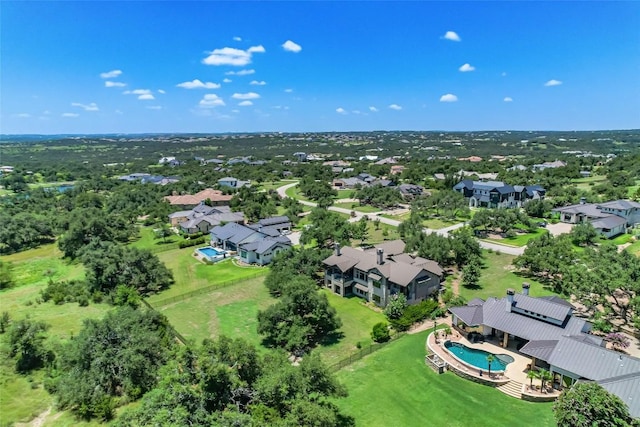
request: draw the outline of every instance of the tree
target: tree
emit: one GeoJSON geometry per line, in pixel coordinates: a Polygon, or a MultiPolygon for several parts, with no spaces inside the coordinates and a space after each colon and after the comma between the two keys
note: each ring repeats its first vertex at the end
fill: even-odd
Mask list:
{"type": "Polygon", "coordinates": [[[57,376],[54,380],[54,389],[61,407],[70,409],[82,418],[100,418],[106,420],[112,418],[117,397],[124,397],[122,401],[135,400],[154,387],[158,379],[158,369],[169,359],[170,350],[175,346],[167,319],[157,312],[135,310],[129,307],[122,307],[110,312],[101,320],[86,319],[81,332],[61,349],[56,367],[57,376]]]}
{"type": "Polygon", "coordinates": [[[155,235],[155,238],[160,239],[162,239],[165,244],[167,241],[167,237],[169,237],[173,235],[174,234],[172,229],[165,223],[163,222],[158,224],[158,229],[157,227],[154,231],[155,235]]]}
{"type": "Polygon", "coordinates": [[[390,333],[386,322],[378,322],[373,326],[371,334],[372,340],[378,343],[389,341],[390,337],[390,333]]]}
{"type": "Polygon", "coordinates": [[[608,392],[596,383],[590,382],[588,383],[578,383],[563,392],[553,405],[554,416],[559,427],[590,427],[594,426],[615,427],[631,426],[634,422],[630,415],[628,407],[619,397],[608,392]]]}
{"type": "Polygon", "coordinates": [[[545,389],[545,385],[550,381],[552,381],[553,377],[553,376],[550,371],[549,371],[545,369],[540,369],[538,372],[538,377],[541,381],[541,391],[545,389]]]}
{"type": "Polygon", "coordinates": [[[321,208],[316,208],[311,211],[309,218],[312,226],[305,229],[302,233],[300,241],[304,244],[308,244],[315,240],[318,246],[322,248],[331,248],[335,242],[339,243],[344,246],[350,244],[350,241],[353,236],[353,228],[349,222],[345,218],[338,214],[321,208]]]}
{"type": "Polygon", "coordinates": [[[9,330],[9,356],[15,358],[15,367],[17,372],[24,373],[41,367],[53,359],[53,354],[45,348],[44,342],[46,337],[45,332],[50,326],[43,322],[36,322],[29,319],[23,319],[12,324],[9,330]]]}
{"type": "Polygon", "coordinates": [[[495,360],[495,356],[492,354],[488,354],[486,357],[487,362],[488,366],[488,372],[489,378],[491,375],[491,365],[495,360]]]}
{"type": "Polygon", "coordinates": [[[289,283],[282,288],[283,292],[281,298],[273,305],[258,313],[258,333],[264,336],[265,342],[271,346],[283,348],[295,354],[302,354],[315,346],[323,339],[340,328],[341,322],[334,308],[329,305],[326,295],[319,293],[314,282],[309,278],[302,276],[291,278],[289,283]]]}
{"type": "Polygon", "coordinates": [[[619,351],[625,351],[630,345],[630,339],[625,335],[618,333],[613,332],[606,335],[605,340],[612,344],[613,348],[619,351]]]}
{"type": "Polygon", "coordinates": [[[481,268],[478,262],[474,260],[465,265],[462,270],[462,284],[464,287],[471,288],[476,287],[480,278],[481,272],[481,268]]]}
{"type": "Polygon", "coordinates": [[[539,378],[538,372],[532,368],[527,372],[527,378],[530,379],[530,389],[533,389],[533,380],[539,378]]]}
{"type": "Polygon", "coordinates": [[[403,314],[407,306],[407,299],[405,295],[401,293],[399,293],[391,296],[384,310],[384,313],[387,318],[391,320],[394,319],[399,319],[403,314]]]}
{"type": "Polygon", "coordinates": [[[7,289],[13,287],[15,283],[14,282],[12,271],[12,263],[0,260],[0,290],[7,289]]]}
{"type": "Polygon", "coordinates": [[[578,246],[585,245],[593,245],[598,236],[598,233],[591,223],[585,222],[574,225],[574,226],[569,234],[573,243],[578,246]]]}

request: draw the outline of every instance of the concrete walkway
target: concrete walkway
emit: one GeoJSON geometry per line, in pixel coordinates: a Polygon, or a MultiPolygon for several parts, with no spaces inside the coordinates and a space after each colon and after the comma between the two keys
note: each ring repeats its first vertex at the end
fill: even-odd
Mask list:
{"type": "MultiPolygon", "coordinates": [[[[365,213],[355,210],[331,206],[327,210],[344,214],[351,216],[353,211],[356,216],[350,217],[349,222],[358,222],[362,217],[366,216],[371,220],[377,219],[382,223],[397,227],[402,223],[400,221],[384,217],[381,215],[389,212],[382,211],[369,213],[365,213]]],[[[488,249],[515,256],[523,254],[526,247],[517,247],[509,246],[478,240],[480,246],[484,249],[488,249]]],[[[460,228],[467,224],[463,222],[440,229],[434,229],[424,228],[423,232],[427,234],[436,233],[442,236],[447,236],[450,232],[460,228]]],[[[295,186],[299,183],[295,182],[277,188],[277,192],[281,198],[287,198],[286,190],[295,186]]],[[[313,207],[318,206],[314,202],[298,200],[303,205],[313,207]]],[[[354,200],[352,199],[341,199],[344,200],[354,200]]]]}

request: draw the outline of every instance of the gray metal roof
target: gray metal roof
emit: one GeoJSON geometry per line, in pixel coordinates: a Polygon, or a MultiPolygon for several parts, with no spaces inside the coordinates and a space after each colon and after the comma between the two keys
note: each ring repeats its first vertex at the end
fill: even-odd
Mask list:
{"type": "Polygon", "coordinates": [[[566,336],[561,338],[555,347],[547,361],[552,365],[591,380],[598,381],[635,373],[640,373],[640,359],[607,349],[606,348],[578,338],[570,336],[566,336]]]}
{"type": "Polygon", "coordinates": [[[552,301],[533,297],[521,294],[516,294],[514,297],[514,307],[534,313],[538,314],[562,321],[564,321],[567,316],[571,314],[572,308],[562,304],[558,304],[552,301]]]}
{"type": "Polygon", "coordinates": [[[575,309],[575,307],[569,302],[557,296],[553,295],[549,296],[545,296],[537,297],[537,298],[546,300],[554,302],[554,303],[564,305],[571,308],[571,309],[575,309]]]}
{"type": "Polygon", "coordinates": [[[552,209],[552,212],[568,213],[575,214],[580,214],[595,218],[605,217],[611,215],[608,213],[602,213],[596,204],[585,203],[583,204],[578,204],[562,207],[552,209]]]}
{"type": "Polygon", "coordinates": [[[471,327],[478,326],[483,324],[483,310],[481,305],[475,305],[473,306],[465,306],[453,307],[449,308],[449,311],[456,315],[460,319],[466,324],[471,327]]]}
{"type": "Polygon", "coordinates": [[[636,208],[640,208],[640,203],[634,201],[628,200],[615,200],[617,201],[612,201],[604,203],[599,204],[598,207],[604,208],[624,210],[636,208]]]}
{"type": "Polygon", "coordinates": [[[559,340],[539,340],[535,341],[530,341],[524,346],[520,350],[521,353],[546,361],[547,361],[559,340]]]}
{"type": "Polygon", "coordinates": [[[612,229],[618,227],[622,225],[626,225],[627,221],[626,219],[616,215],[610,215],[605,217],[596,219],[591,222],[592,226],[596,229],[612,229]]]}
{"type": "Polygon", "coordinates": [[[270,237],[266,237],[266,238],[252,242],[243,244],[240,246],[241,248],[249,251],[253,251],[259,254],[262,254],[278,245],[290,245],[291,243],[290,241],[286,242],[275,239],[270,237]]]}
{"type": "Polygon", "coordinates": [[[640,371],[633,373],[596,382],[609,392],[618,396],[622,401],[626,403],[629,408],[630,415],[635,418],[640,418],[640,371]]]}

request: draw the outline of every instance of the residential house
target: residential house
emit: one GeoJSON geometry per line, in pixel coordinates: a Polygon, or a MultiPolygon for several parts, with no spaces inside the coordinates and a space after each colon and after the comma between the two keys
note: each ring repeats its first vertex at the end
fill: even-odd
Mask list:
{"type": "Polygon", "coordinates": [[[304,152],[295,152],[294,154],[293,152],[293,157],[299,162],[303,162],[307,160],[307,154],[304,152]]]}
{"type": "Polygon", "coordinates": [[[373,302],[380,307],[386,307],[392,295],[401,293],[405,295],[409,304],[415,304],[438,293],[443,279],[443,269],[434,261],[418,257],[414,257],[404,252],[405,244],[402,240],[395,240],[376,245],[368,250],[357,249],[349,247],[342,248],[336,244],[334,254],[322,261],[325,267],[324,286],[340,296],[354,295],[373,302]]]}
{"type": "Polygon", "coordinates": [[[158,162],[158,164],[167,164],[173,161],[176,161],[176,157],[162,157],[158,162]]]}
{"type": "Polygon", "coordinates": [[[259,227],[267,227],[272,228],[276,230],[281,234],[286,232],[291,231],[292,224],[287,216],[275,216],[267,218],[261,219],[255,224],[249,226],[254,228],[259,227]]]}
{"type": "Polygon", "coordinates": [[[208,188],[193,195],[186,194],[184,195],[175,195],[163,197],[173,206],[178,206],[184,209],[190,209],[208,200],[208,206],[217,206],[228,205],[233,196],[224,194],[219,190],[208,188]]]}
{"type": "Polygon", "coordinates": [[[229,223],[224,225],[218,226],[213,228],[210,233],[211,237],[211,245],[229,251],[235,251],[241,261],[250,264],[267,265],[277,253],[291,249],[291,243],[290,239],[282,235],[276,228],[272,227],[263,226],[259,224],[246,225],[234,223],[229,223]]]}
{"type": "Polygon", "coordinates": [[[208,232],[213,228],[219,225],[227,223],[244,223],[245,220],[243,212],[232,212],[229,206],[208,206],[202,203],[190,210],[185,210],[172,213],[168,216],[172,226],[179,227],[184,232],[188,234],[192,234],[200,232],[204,233],[208,232]]]}
{"type": "Polygon", "coordinates": [[[556,160],[552,162],[545,162],[541,164],[535,164],[532,166],[532,170],[535,171],[541,171],[547,169],[553,169],[562,167],[566,167],[567,163],[563,161],[560,161],[556,160]]]}
{"type": "Polygon", "coordinates": [[[395,185],[392,181],[384,179],[380,179],[373,176],[367,173],[361,173],[354,177],[334,179],[331,184],[338,189],[351,189],[360,187],[364,187],[376,185],[380,185],[386,187],[391,187],[395,185]]]}
{"type": "Polygon", "coordinates": [[[521,294],[516,294],[512,288],[508,290],[505,298],[474,299],[464,306],[450,308],[453,326],[467,331],[474,329],[486,336],[496,337],[504,348],[513,347],[522,354],[531,357],[531,366],[549,370],[553,376],[552,384],[557,388],[562,388],[567,383],[572,384],[580,380],[595,381],[620,398],[628,405],[632,416],[640,418],[640,359],[607,349],[603,338],[590,334],[591,324],[584,319],[574,315],[574,306],[557,296],[535,297],[529,296],[529,284],[524,282],[521,294]]]}
{"type": "Polygon", "coordinates": [[[405,200],[411,200],[417,197],[424,195],[430,195],[430,193],[426,192],[424,188],[418,185],[408,184],[401,184],[396,187],[400,192],[405,200]]]}
{"type": "Polygon", "coordinates": [[[378,165],[396,164],[397,162],[397,160],[392,157],[388,157],[377,161],[373,164],[378,165]]]}
{"type": "Polygon", "coordinates": [[[624,233],[627,227],[631,227],[640,223],[640,203],[629,200],[619,200],[602,203],[587,203],[583,197],[579,204],[572,205],[553,209],[552,212],[559,212],[561,222],[573,224],[585,222],[590,222],[598,232],[608,238],[614,237],[619,234],[624,233]]]}
{"type": "Polygon", "coordinates": [[[512,186],[500,181],[479,181],[463,180],[454,186],[453,190],[462,193],[469,202],[469,207],[508,208],[512,208],[521,207],[525,201],[533,199],[540,199],[544,197],[545,191],[541,186],[512,186]]]}
{"type": "Polygon", "coordinates": [[[391,165],[390,174],[393,175],[400,174],[405,170],[405,166],[403,165],[393,165],[392,167],[391,165]]]}
{"type": "Polygon", "coordinates": [[[250,186],[250,181],[242,181],[232,177],[225,177],[223,178],[222,178],[217,181],[218,185],[222,187],[239,188],[246,186],[250,186]]]}

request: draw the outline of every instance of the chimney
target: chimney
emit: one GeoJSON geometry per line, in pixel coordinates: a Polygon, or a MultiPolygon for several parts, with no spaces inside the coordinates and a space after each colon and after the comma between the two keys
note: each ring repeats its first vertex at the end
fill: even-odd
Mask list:
{"type": "Polygon", "coordinates": [[[522,294],[527,296],[529,295],[530,283],[526,282],[523,282],[522,287],[522,294]]]}
{"type": "Polygon", "coordinates": [[[580,204],[583,205],[586,203],[586,199],[585,197],[581,197],[580,200],[580,204]]]}
{"type": "Polygon", "coordinates": [[[340,244],[339,243],[335,243],[334,246],[335,250],[335,254],[336,256],[340,256],[341,254],[340,248],[340,244]]]}
{"type": "Polygon", "coordinates": [[[384,256],[383,258],[384,253],[382,248],[378,248],[377,251],[377,263],[378,265],[382,265],[384,262],[384,256]]]}
{"type": "Polygon", "coordinates": [[[509,288],[508,290],[507,288],[506,310],[506,311],[511,312],[511,310],[514,300],[514,296],[515,292],[513,289],[509,288]]]}

